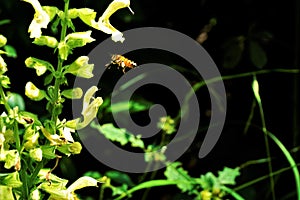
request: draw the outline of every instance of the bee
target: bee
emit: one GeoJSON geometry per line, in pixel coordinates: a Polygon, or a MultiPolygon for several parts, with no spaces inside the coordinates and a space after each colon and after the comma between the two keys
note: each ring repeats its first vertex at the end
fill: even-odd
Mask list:
{"type": "Polygon", "coordinates": [[[131,69],[137,66],[137,64],[135,62],[128,59],[121,55],[115,54],[111,56],[111,63],[107,64],[106,67],[110,67],[110,65],[114,64],[118,65],[118,68],[122,69],[122,72],[125,73],[127,68],[131,69]]]}

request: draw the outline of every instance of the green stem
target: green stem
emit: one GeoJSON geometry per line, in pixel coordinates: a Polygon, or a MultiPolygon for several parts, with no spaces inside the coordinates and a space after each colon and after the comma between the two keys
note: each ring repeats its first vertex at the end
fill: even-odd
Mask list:
{"type": "Polygon", "coordinates": [[[119,200],[125,198],[126,196],[130,196],[132,193],[142,189],[144,189],[152,187],[157,187],[171,185],[175,185],[182,182],[184,184],[189,184],[188,181],[172,180],[153,180],[145,182],[144,182],[132,188],[125,193],[124,193],[114,200],[119,200]]]}
{"type": "Polygon", "coordinates": [[[294,175],[296,184],[296,188],[298,197],[297,199],[300,200],[300,176],[299,171],[297,165],[295,161],[289,152],[283,144],[275,135],[268,131],[267,130],[267,135],[276,143],[283,153],[287,159],[289,163],[293,170],[294,175]]]}
{"type": "MultiPolygon", "coordinates": [[[[55,77],[54,92],[54,96],[52,102],[53,105],[52,110],[52,118],[51,116],[52,121],[56,124],[58,118],[59,112],[58,114],[56,108],[60,106],[61,103],[58,101],[60,97],[60,87],[62,80],[61,76],[63,68],[63,62],[64,60],[60,58],[60,55],[58,55],[58,63],[57,67],[56,74],[59,74],[59,77],[55,77]]],[[[64,9],[64,19],[62,19],[62,28],[60,38],[60,42],[64,41],[67,33],[67,29],[68,25],[67,26],[68,19],[69,1],[70,0],[65,0],[64,9]]]]}
{"type": "Polygon", "coordinates": [[[22,196],[24,200],[30,199],[29,198],[29,192],[28,183],[28,179],[27,179],[28,177],[26,171],[26,169],[22,168],[20,171],[20,178],[22,182],[22,190],[23,188],[22,196]]]}
{"type": "Polygon", "coordinates": [[[102,183],[100,191],[99,200],[103,200],[104,199],[104,195],[105,185],[103,184],[102,183]]]}
{"type": "MultiPolygon", "coordinates": [[[[253,180],[245,183],[234,188],[235,191],[241,190],[257,183],[264,180],[269,178],[270,176],[270,174],[266,174],[268,175],[260,176],[260,177],[253,180]]],[[[300,163],[299,163],[295,166],[291,166],[283,168],[279,170],[273,172],[273,176],[275,176],[287,171],[294,168],[298,166],[300,166],[300,163]]]]}
{"type": "MultiPolygon", "coordinates": [[[[259,108],[261,119],[262,126],[262,130],[264,134],[264,138],[265,144],[266,149],[267,157],[270,158],[268,162],[268,167],[270,175],[270,183],[272,198],[273,200],[277,199],[275,197],[275,193],[274,189],[275,185],[273,177],[273,172],[271,159],[270,146],[269,148],[268,132],[266,126],[266,125],[263,108],[261,99],[258,90],[257,93],[254,91],[255,95],[254,95],[257,101],[259,108]]],[[[254,82],[255,81],[257,81],[256,78],[255,74],[253,77],[254,82]]]]}
{"type": "Polygon", "coordinates": [[[237,200],[244,200],[244,198],[234,191],[234,190],[224,186],[219,187],[224,191],[231,195],[233,197],[237,200]]]}
{"type": "Polygon", "coordinates": [[[48,160],[44,158],[41,162],[39,162],[34,171],[31,175],[30,177],[29,186],[30,188],[35,182],[36,177],[37,179],[38,174],[40,171],[45,165],[48,161],[48,160]]]}
{"type": "Polygon", "coordinates": [[[224,76],[220,76],[212,78],[208,80],[204,80],[199,82],[194,85],[193,86],[189,93],[186,95],[182,109],[182,114],[180,111],[178,114],[175,119],[176,120],[177,120],[187,112],[188,112],[188,102],[195,92],[204,86],[207,85],[217,82],[221,81],[234,79],[252,76],[255,75],[265,74],[272,73],[289,73],[296,74],[300,72],[300,70],[298,69],[273,69],[271,70],[262,70],[249,72],[231,75],[224,76]]]}
{"type": "Polygon", "coordinates": [[[7,98],[4,92],[2,85],[0,85],[0,96],[5,108],[7,111],[9,113],[11,109],[7,101],[7,98]]]}

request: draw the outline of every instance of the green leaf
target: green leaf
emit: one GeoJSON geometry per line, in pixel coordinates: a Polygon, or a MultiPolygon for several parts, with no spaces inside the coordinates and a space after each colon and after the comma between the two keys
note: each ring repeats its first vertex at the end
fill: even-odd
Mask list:
{"type": "Polygon", "coordinates": [[[0,25],[3,25],[8,24],[12,21],[8,19],[2,19],[4,20],[0,20],[0,25]]]}
{"type": "Polygon", "coordinates": [[[258,42],[251,40],[249,42],[249,48],[250,58],[255,67],[260,68],[264,67],[266,65],[267,61],[267,56],[265,52],[262,48],[260,44],[258,42]]]}
{"type": "Polygon", "coordinates": [[[52,159],[56,158],[55,150],[55,146],[45,145],[43,146],[41,146],[42,151],[43,153],[43,157],[47,159],[52,159]]]}
{"type": "Polygon", "coordinates": [[[14,47],[10,45],[5,45],[4,48],[5,51],[7,56],[9,56],[7,57],[17,58],[17,53],[14,47]]]}
{"type": "Polygon", "coordinates": [[[242,54],[244,50],[244,46],[245,38],[244,36],[239,36],[228,40],[225,44],[223,44],[224,53],[223,60],[223,67],[226,68],[232,68],[236,67],[239,63],[242,57],[242,54]]]}
{"type": "Polygon", "coordinates": [[[25,110],[25,102],[23,98],[20,94],[16,93],[10,93],[8,99],[8,103],[11,108],[13,108],[17,106],[21,112],[22,111],[25,110]]]}
{"type": "Polygon", "coordinates": [[[16,171],[17,172],[10,173],[3,179],[2,180],[2,176],[0,180],[0,185],[5,185],[13,188],[17,188],[22,186],[22,182],[21,182],[19,177],[19,173],[16,171]]]}
{"type": "Polygon", "coordinates": [[[52,73],[48,75],[47,75],[44,80],[44,86],[49,85],[53,79],[54,78],[52,73]]]}
{"type": "Polygon", "coordinates": [[[116,171],[107,171],[105,174],[105,176],[109,177],[109,178],[117,183],[124,184],[125,184],[131,187],[135,185],[134,184],[131,179],[128,175],[122,172],[116,171]]]}
{"type": "Polygon", "coordinates": [[[180,168],[181,164],[180,162],[175,162],[168,165],[164,174],[167,178],[168,180],[172,180],[179,181],[177,185],[177,186],[182,192],[191,191],[192,191],[193,187],[192,179],[188,174],[188,172],[181,167],[180,168]],[[184,183],[180,182],[183,181],[184,181],[184,183]]]}
{"type": "Polygon", "coordinates": [[[103,176],[97,171],[87,171],[89,172],[85,172],[83,176],[87,176],[91,177],[95,179],[99,179],[103,176]]]}
{"type": "Polygon", "coordinates": [[[224,169],[223,170],[218,172],[218,179],[220,183],[224,185],[225,184],[229,184],[233,185],[237,184],[235,182],[236,177],[240,175],[240,168],[236,167],[238,168],[231,169],[233,168],[224,167],[224,169]]]}
{"type": "Polygon", "coordinates": [[[51,26],[51,29],[54,34],[56,34],[58,31],[57,27],[59,24],[61,19],[58,17],[56,19],[51,26]]]}
{"type": "Polygon", "coordinates": [[[214,188],[219,188],[219,182],[217,177],[211,172],[207,172],[206,174],[200,176],[200,180],[199,178],[197,181],[201,186],[204,190],[212,190],[214,188]]]}
{"type": "Polygon", "coordinates": [[[143,101],[132,101],[126,102],[128,101],[122,102],[121,102],[111,105],[108,109],[109,112],[113,112],[112,111],[111,107],[113,107],[114,114],[115,113],[121,112],[125,111],[130,110],[131,113],[144,111],[149,109],[153,104],[152,103],[145,100],[141,100],[143,101]]]}
{"type": "Polygon", "coordinates": [[[92,123],[90,127],[95,128],[101,133],[108,139],[112,141],[118,142],[123,146],[130,142],[132,147],[137,147],[144,148],[144,143],[140,138],[140,136],[136,136],[132,134],[127,132],[126,129],[123,129],[114,127],[114,125],[110,123],[108,124],[104,124],[101,126],[98,125],[94,123],[92,123]]]}

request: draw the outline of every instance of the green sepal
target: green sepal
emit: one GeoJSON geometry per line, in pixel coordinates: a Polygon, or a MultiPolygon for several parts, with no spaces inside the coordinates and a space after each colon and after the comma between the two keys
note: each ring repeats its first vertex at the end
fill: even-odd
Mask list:
{"type": "Polygon", "coordinates": [[[56,48],[58,44],[58,42],[55,37],[47,36],[42,36],[38,38],[35,38],[33,42],[33,43],[40,46],[47,46],[51,48],[56,48]]]}
{"type": "Polygon", "coordinates": [[[60,11],[57,7],[51,6],[42,6],[43,10],[47,13],[50,18],[50,21],[52,21],[56,14],[60,11]]]}

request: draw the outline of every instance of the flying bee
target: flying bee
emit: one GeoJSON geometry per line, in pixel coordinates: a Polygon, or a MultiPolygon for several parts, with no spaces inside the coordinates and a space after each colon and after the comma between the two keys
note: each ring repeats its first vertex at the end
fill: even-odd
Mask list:
{"type": "Polygon", "coordinates": [[[121,55],[115,54],[111,56],[111,61],[110,63],[106,65],[106,67],[110,67],[110,65],[115,64],[119,65],[118,66],[118,68],[122,69],[122,72],[125,73],[127,68],[131,69],[137,66],[137,64],[135,62],[128,59],[121,55]]]}

